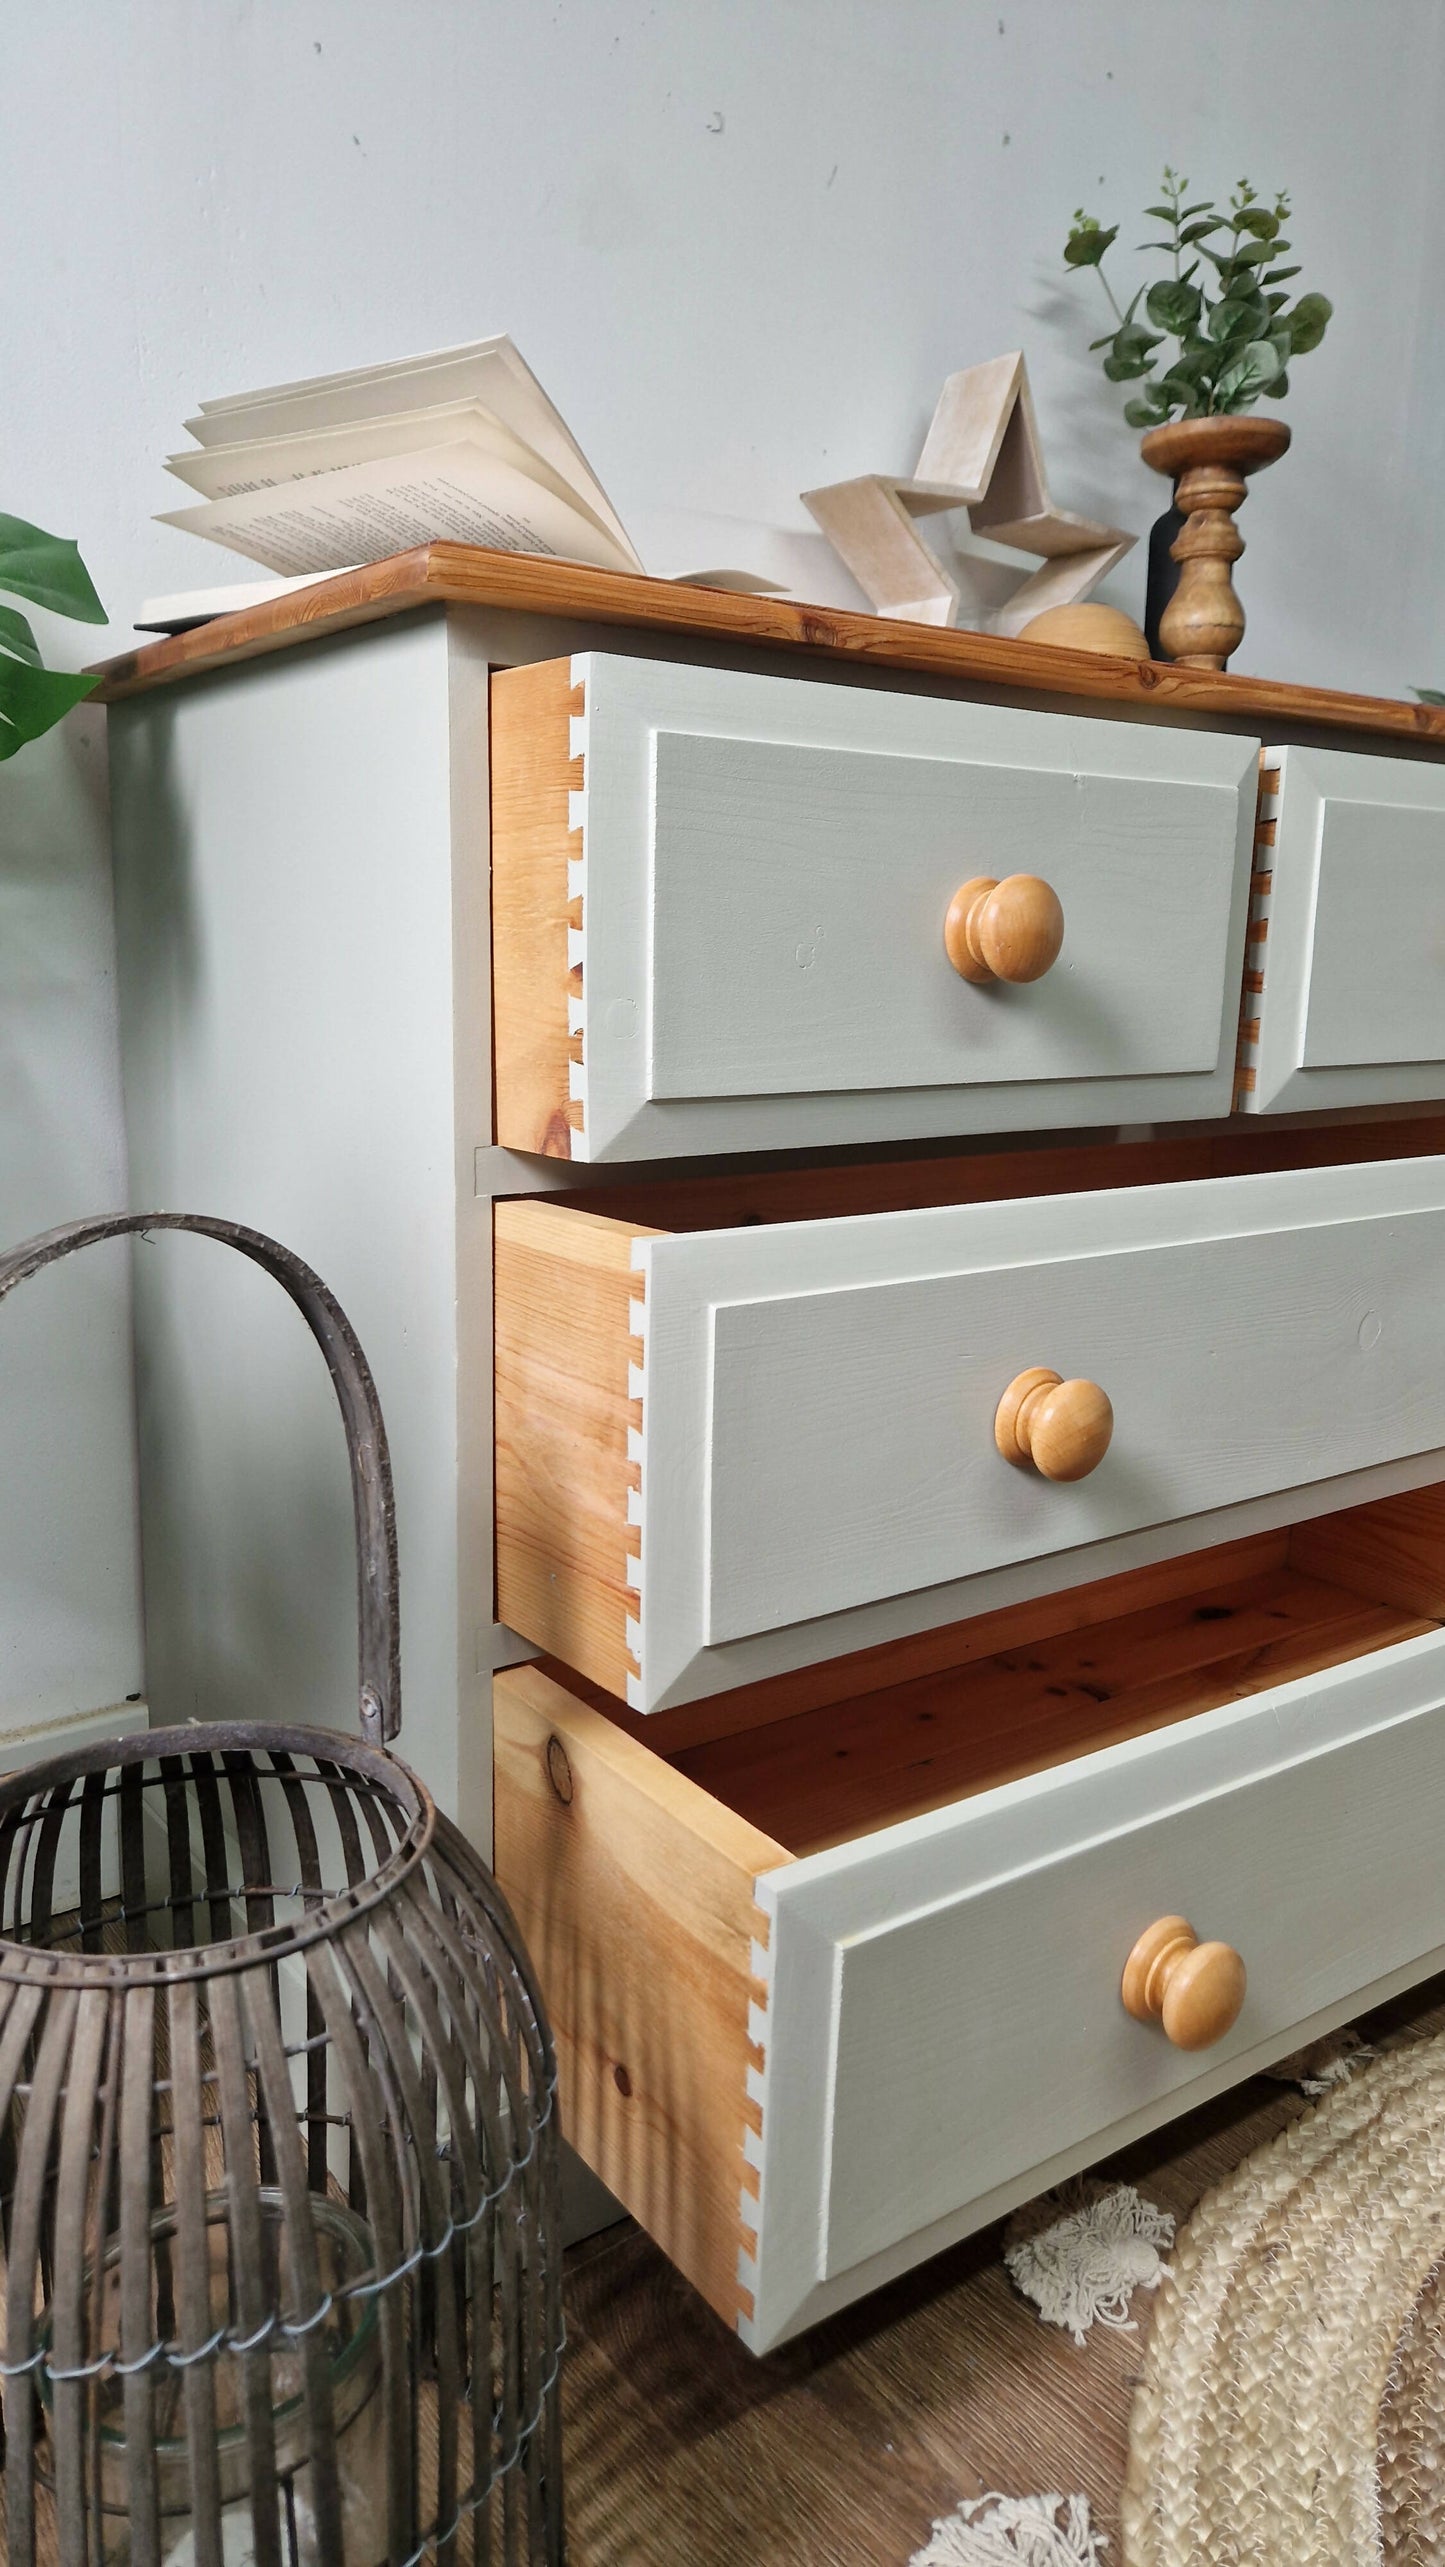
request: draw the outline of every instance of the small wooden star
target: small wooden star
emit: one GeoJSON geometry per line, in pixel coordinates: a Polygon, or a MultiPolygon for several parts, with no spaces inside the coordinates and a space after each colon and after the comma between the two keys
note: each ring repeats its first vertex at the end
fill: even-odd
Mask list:
{"type": "Polygon", "coordinates": [[[1080,600],[1114,567],[1137,538],[1055,508],[1049,495],[1024,357],[1016,352],[951,375],[944,384],[914,475],[904,478],[868,475],[800,494],[815,520],[878,614],[946,626],[963,622],[1012,636],[1044,609],[1080,600]],[[1016,581],[1004,566],[983,557],[958,554],[950,571],[917,532],[915,519],[965,507],[971,531],[1009,549],[1042,557],[1040,567],[1016,581]]]}

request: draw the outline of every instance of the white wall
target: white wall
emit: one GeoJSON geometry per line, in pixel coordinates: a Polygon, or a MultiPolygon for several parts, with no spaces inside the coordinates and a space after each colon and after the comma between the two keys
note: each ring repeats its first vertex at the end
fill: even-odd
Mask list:
{"type": "MultiPolygon", "coordinates": [[[[116,1703],[142,1686],[125,1252],[108,1246],[33,1279],[0,1305],[0,1736],[116,1703]]],[[[105,830],[103,717],[90,710],[0,769],[0,1243],[9,1246],[78,1213],[109,1209],[125,1200],[113,981],[113,925],[105,830]]],[[[65,627],[48,625],[59,655],[65,627]]],[[[5,497],[20,497],[18,472],[5,497]]]]}
{"type": "MultiPolygon", "coordinates": [[[[1336,300],[1333,334],[1297,371],[1288,407],[1297,445],[1249,499],[1241,590],[1251,619],[1240,667],[1387,693],[1445,678],[1437,424],[1445,397],[1437,173],[1445,25],[1443,0],[786,0],[45,0],[4,0],[10,253],[0,273],[8,406],[0,503],[80,538],[122,638],[140,595],[239,573],[232,560],[148,520],[186,495],[158,469],[197,398],[509,328],[571,420],[645,551],[662,565],[723,545],[756,556],[749,523],[790,530],[799,584],[839,598],[851,592],[808,533],[797,490],[860,470],[908,467],[944,373],[1022,343],[1027,350],[1057,499],[1143,530],[1164,499],[1084,345],[1100,328],[1087,279],[1065,282],[1057,253],[1078,202],[1121,220],[1127,245],[1167,157],[1210,193],[1239,175],[1292,188],[1305,277],[1336,300]]],[[[57,1279],[40,1318],[0,1318],[0,1721],[119,1698],[138,1682],[128,1412],[118,1275],[86,1291],[57,1279]]],[[[0,1238],[114,1198],[121,1187],[98,761],[85,718],[0,774],[0,1238]]],[[[1107,592],[1140,609],[1142,549],[1107,592]]],[[[87,657],[98,637],[55,626],[56,656],[87,657]]]]}

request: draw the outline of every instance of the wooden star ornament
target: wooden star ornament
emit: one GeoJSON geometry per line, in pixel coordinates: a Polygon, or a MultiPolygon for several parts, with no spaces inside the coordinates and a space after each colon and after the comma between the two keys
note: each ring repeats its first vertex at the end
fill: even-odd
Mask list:
{"type": "Polygon", "coordinates": [[[1010,636],[1046,609],[1080,600],[1116,565],[1137,538],[1054,507],[1048,489],[1024,357],[1016,352],[951,375],[944,384],[915,472],[907,478],[867,475],[800,494],[817,523],[878,614],[944,626],[962,623],[1010,636]],[[917,532],[917,518],[966,508],[971,531],[1011,550],[1042,557],[1039,567],[1017,581],[1007,567],[982,556],[957,553],[949,569],[917,532]]]}

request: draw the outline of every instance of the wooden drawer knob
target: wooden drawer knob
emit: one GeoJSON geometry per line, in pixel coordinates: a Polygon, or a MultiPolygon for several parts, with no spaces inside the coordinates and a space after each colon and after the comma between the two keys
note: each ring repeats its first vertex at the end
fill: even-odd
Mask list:
{"type": "Polygon", "coordinates": [[[1002,1396],[995,1415],[995,1444],[1005,1459],[1023,1468],[1031,1465],[1051,1481],[1072,1482],[1089,1475],[1103,1459],[1112,1438],[1113,1412],[1109,1398],[1098,1385],[1083,1378],[1065,1380],[1054,1370],[1036,1367],[1015,1377],[1002,1396]]]}
{"type": "Polygon", "coordinates": [[[944,941],[949,961],[965,980],[978,984],[997,980],[1017,984],[1031,983],[1044,975],[1058,957],[1064,937],[1064,916],[1058,897],[1045,881],[1029,874],[1015,874],[1001,880],[987,877],[972,878],[956,891],[945,918],[944,941]]]}
{"type": "Polygon", "coordinates": [[[1187,2051],[1202,2050],[1220,2041],[1236,2023],[1246,1994],[1246,1970],[1241,1956],[1229,1945],[1216,1941],[1201,1943],[1191,1925],[1179,1916],[1156,1920],[1135,1943],[1125,1967],[1121,1994],[1128,2013],[1142,2023],[1159,2022],[1171,2044],[1187,2051]]]}

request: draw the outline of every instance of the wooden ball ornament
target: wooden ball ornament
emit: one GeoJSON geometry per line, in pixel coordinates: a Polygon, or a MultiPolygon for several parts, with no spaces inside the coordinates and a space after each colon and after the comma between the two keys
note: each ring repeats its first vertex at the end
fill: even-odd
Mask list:
{"type": "Polygon", "coordinates": [[[1063,604],[1044,610],[1020,628],[1019,640],[1139,661],[1150,659],[1149,643],[1141,627],[1122,610],[1100,603],[1063,604]]]}

